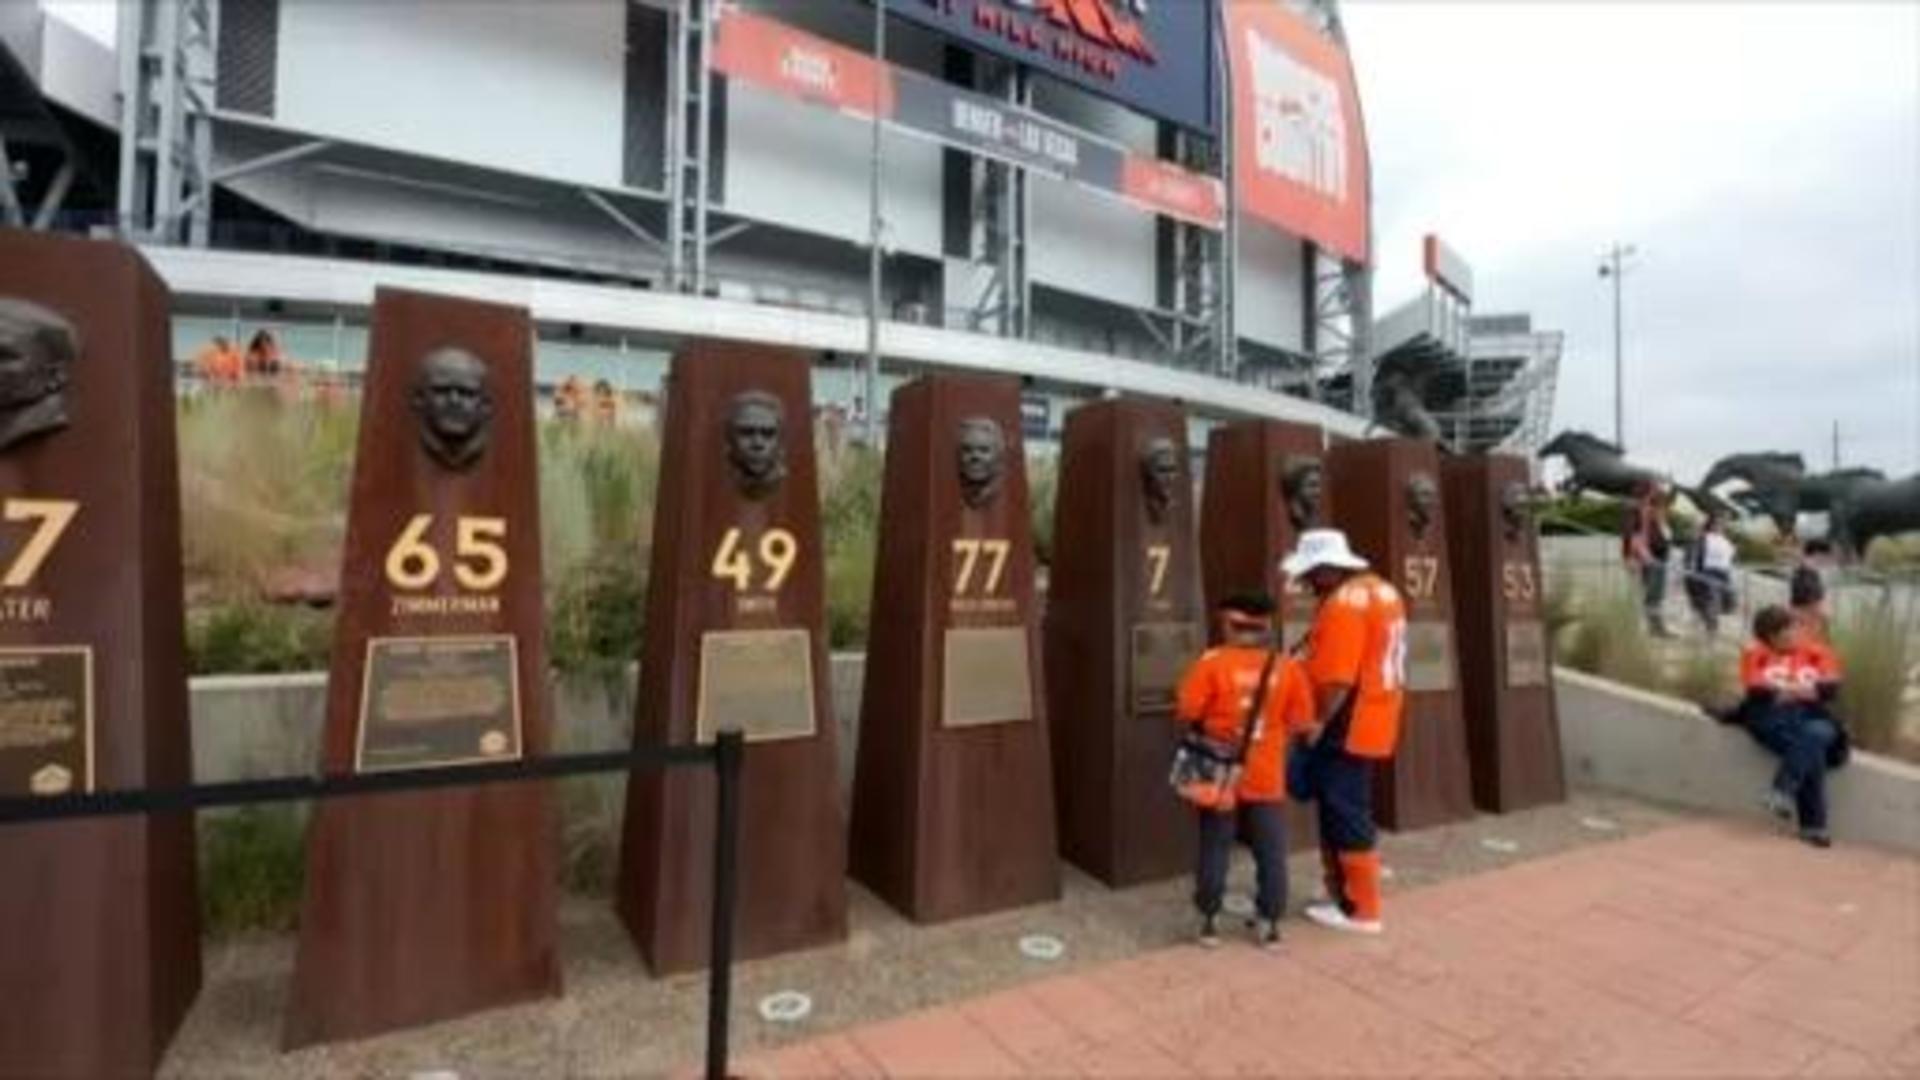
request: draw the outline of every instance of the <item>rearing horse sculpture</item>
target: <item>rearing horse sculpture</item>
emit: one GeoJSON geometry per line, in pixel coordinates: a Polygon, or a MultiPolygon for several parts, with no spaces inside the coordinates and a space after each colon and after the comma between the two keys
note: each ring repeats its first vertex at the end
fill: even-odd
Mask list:
{"type": "Polygon", "coordinates": [[[1711,492],[1728,480],[1742,480],[1748,485],[1748,490],[1732,496],[1733,501],[1747,510],[1769,517],[1781,535],[1791,535],[1802,503],[1802,489],[1806,480],[1804,459],[1797,453],[1770,451],[1729,455],[1714,462],[1699,485],[1701,491],[1711,492]]]}
{"type": "Polygon", "coordinates": [[[1855,478],[1838,496],[1833,510],[1834,528],[1842,547],[1858,555],[1864,555],[1875,538],[1920,530],[1920,473],[1895,481],[1855,478]]]}
{"type": "Polygon", "coordinates": [[[1587,432],[1569,430],[1560,433],[1539,449],[1537,456],[1543,459],[1558,456],[1565,458],[1573,472],[1562,486],[1563,493],[1574,494],[1588,490],[1625,498],[1633,497],[1645,483],[1664,484],[1666,480],[1658,472],[1627,462],[1621,448],[1587,432]]]}

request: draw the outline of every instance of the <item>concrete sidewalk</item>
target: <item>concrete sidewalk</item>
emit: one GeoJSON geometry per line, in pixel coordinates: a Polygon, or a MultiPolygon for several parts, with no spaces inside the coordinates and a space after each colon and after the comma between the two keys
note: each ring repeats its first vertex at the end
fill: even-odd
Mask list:
{"type": "Polygon", "coordinates": [[[1857,847],[1818,851],[1761,828],[1723,821],[1679,826],[1389,897],[1387,934],[1378,940],[1340,936],[1291,920],[1285,948],[1272,954],[1232,939],[1219,951],[1177,947],[798,1043],[736,1063],[746,1076],[1215,1076],[1920,1076],[1920,861],[1857,847]]]}

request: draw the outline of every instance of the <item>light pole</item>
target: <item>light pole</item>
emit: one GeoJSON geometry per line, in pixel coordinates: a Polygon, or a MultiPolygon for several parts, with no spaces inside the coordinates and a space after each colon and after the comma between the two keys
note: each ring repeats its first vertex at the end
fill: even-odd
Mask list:
{"type": "Polygon", "coordinates": [[[1621,281],[1627,267],[1625,260],[1636,253],[1634,245],[1615,242],[1602,256],[1603,260],[1597,271],[1601,278],[1611,278],[1613,287],[1614,416],[1614,441],[1624,454],[1626,447],[1624,436],[1624,379],[1622,353],[1622,290],[1621,281]]]}

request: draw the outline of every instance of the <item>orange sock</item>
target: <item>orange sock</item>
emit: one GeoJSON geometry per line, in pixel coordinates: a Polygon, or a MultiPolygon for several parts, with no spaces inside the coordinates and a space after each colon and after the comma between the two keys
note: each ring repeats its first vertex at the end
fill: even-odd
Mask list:
{"type": "Polygon", "coordinates": [[[1380,861],[1377,851],[1341,852],[1339,858],[1345,883],[1345,897],[1352,904],[1354,918],[1367,921],[1376,921],[1380,919],[1381,900],[1380,895],[1380,861]]]}

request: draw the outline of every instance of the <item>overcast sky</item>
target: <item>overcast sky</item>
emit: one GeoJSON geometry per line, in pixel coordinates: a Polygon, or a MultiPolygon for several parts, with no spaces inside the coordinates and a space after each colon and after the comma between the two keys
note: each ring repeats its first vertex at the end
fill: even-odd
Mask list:
{"type": "Polygon", "coordinates": [[[1866,3],[1475,3],[1350,0],[1344,7],[1374,161],[1377,314],[1420,291],[1420,236],[1437,231],[1474,266],[1478,311],[1530,311],[1537,326],[1567,332],[1554,425],[1612,433],[1611,290],[1596,274],[1597,254],[1617,237],[1642,252],[1625,279],[1626,437],[1632,455],[1691,479],[1721,452],[1773,448],[1803,451],[1812,466],[1827,467],[1833,420],[1841,421],[1842,458],[1903,473],[1920,469],[1920,5],[1907,0],[1866,3]]]}

